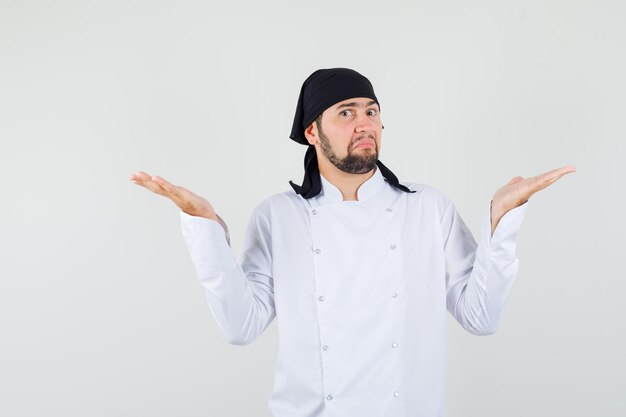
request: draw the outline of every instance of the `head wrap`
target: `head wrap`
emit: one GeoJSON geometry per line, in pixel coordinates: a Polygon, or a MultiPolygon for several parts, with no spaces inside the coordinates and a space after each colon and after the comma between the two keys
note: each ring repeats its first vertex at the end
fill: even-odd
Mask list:
{"type": "MultiPolygon", "coordinates": [[[[307,199],[318,195],[321,190],[321,181],[315,146],[308,143],[304,134],[305,129],[326,109],[339,102],[350,98],[363,97],[372,98],[380,106],[370,82],[366,77],[351,69],[345,68],[333,68],[329,69],[320,69],[312,73],[303,83],[298,100],[290,138],[300,144],[309,145],[304,160],[305,175],[301,187],[290,181],[289,182],[296,193],[307,199]]],[[[409,193],[416,192],[400,184],[396,176],[378,159],[377,164],[383,176],[392,186],[409,193]]]]}

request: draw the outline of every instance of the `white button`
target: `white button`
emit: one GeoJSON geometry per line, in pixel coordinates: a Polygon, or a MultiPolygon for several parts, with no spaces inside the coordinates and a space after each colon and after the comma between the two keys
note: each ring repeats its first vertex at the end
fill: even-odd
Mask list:
{"type": "Polygon", "coordinates": [[[395,292],[393,292],[392,295],[393,298],[397,298],[398,296],[399,295],[395,292]]]}
{"type": "Polygon", "coordinates": [[[395,244],[391,244],[390,247],[392,250],[396,248],[396,245],[395,244]]]}
{"type": "Polygon", "coordinates": [[[324,301],[325,297],[324,299],[324,296],[319,296],[318,299],[320,301],[324,301]]]}
{"type": "Polygon", "coordinates": [[[313,250],[315,251],[314,252],[317,254],[318,254],[322,251],[318,248],[313,250]]]}
{"type": "Polygon", "coordinates": [[[395,348],[399,345],[398,344],[394,342],[393,344],[392,342],[392,347],[395,348]]]}
{"type": "Polygon", "coordinates": [[[323,345],[322,349],[325,351],[328,350],[328,346],[327,345],[323,345]]]}
{"type": "Polygon", "coordinates": [[[326,400],[332,400],[333,398],[333,396],[332,395],[328,395],[326,398],[328,399],[326,400]]]}
{"type": "Polygon", "coordinates": [[[310,212],[314,215],[318,214],[317,213],[317,210],[314,209],[310,212]]]}
{"type": "Polygon", "coordinates": [[[399,392],[395,391],[397,392],[394,392],[394,396],[397,397],[399,396],[399,392]]]}

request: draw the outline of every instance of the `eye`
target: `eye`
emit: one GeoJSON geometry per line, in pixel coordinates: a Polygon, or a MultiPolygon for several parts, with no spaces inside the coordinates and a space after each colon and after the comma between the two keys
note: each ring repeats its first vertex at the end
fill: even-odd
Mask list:
{"type": "Polygon", "coordinates": [[[350,112],[350,110],[343,110],[345,111],[341,111],[340,114],[344,114],[345,113],[350,112]]]}
{"type": "Polygon", "coordinates": [[[377,110],[373,109],[371,109],[367,111],[372,112],[371,115],[375,115],[377,112],[377,110]]]}

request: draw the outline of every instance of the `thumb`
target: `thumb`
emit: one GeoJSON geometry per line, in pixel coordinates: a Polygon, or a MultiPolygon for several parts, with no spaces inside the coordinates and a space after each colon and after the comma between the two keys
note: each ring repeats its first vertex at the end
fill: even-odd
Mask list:
{"type": "Polygon", "coordinates": [[[509,181],[508,185],[510,185],[515,184],[524,180],[524,178],[520,176],[516,176],[509,181]]]}

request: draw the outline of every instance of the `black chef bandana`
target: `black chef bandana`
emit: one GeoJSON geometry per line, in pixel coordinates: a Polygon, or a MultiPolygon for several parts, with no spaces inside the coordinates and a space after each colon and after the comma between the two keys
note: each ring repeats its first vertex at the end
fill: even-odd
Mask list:
{"type": "MultiPolygon", "coordinates": [[[[309,146],[304,159],[305,174],[302,187],[288,181],[296,193],[307,199],[318,195],[321,190],[321,182],[315,146],[308,143],[303,131],[321,114],[328,108],[339,102],[350,98],[365,97],[373,99],[380,106],[374,92],[372,85],[368,79],[356,71],[346,68],[332,68],[330,69],[320,69],[311,74],[303,83],[298,100],[290,138],[298,143],[309,146]]],[[[400,184],[396,176],[378,160],[377,165],[383,176],[390,184],[403,191],[411,193],[415,192],[400,184]]]]}

